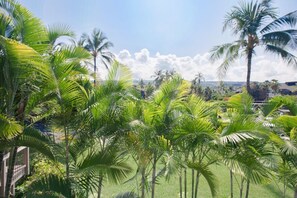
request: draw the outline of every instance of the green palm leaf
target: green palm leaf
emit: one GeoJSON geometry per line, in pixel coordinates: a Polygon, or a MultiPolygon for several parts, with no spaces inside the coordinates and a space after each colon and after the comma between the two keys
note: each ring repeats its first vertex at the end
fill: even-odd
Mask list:
{"type": "Polygon", "coordinates": [[[296,25],[297,21],[297,11],[293,11],[284,16],[277,19],[270,23],[261,30],[261,32],[262,34],[279,28],[285,25],[290,25],[288,26],[294,27],[296,25]]]}
{"type": "Polygon", "coordinates": [[[54,24],[56,25],[49,26],[47,31],[48,31],[49,42],[54,46],[57,40],[58,39],[63,36],[72,37],[76,36],[75,35],[75,33],[71,30],[69,26],[61,24],[54,24]]]}
{"type": "Polygon", "coordinates": [[[131,171],[131,169],[126,163],[121,160],[120,155],[114,152],[100,151],[96,151],[88,150],[85,154],[81,155],[78,159],[76,164],[77,170],[75,171],[79,174],[84,174],[91,173],[101,175],[106,175],[109,180],[113,182],[118,183],[124,178],[128,175],[127,174],[131,171]]]}
{"type": "Polygon", "coordinates": [[[0,114],[0,139],[11,139],[16,136],[22,133],[23,131],[23,126],[18,123],[18,122],[8,118],[5,116],[0,114]]]}
{"type": "Polygon", "coordinates": [[[23,133],[16,139],[9,141],[2,142],[0,146],[0,150],[3,150],[7,148],[11,148],[12,146],[17,147],[22,146],[26,146],[30,148],[34,149],[41,153],[47,157],[52,160],[55,160],[55,156],[51,147],[51,142],[48,137],[47,137],[43,135],[37,130],[33,128],[25,128],[23,133]]]}
{"type": "Polygon", "coordinates": [[[193,163],[188,163],[188,167],[193,169],[199,172],[206,180],[210,189],[212,196],[212,197],[216,197],[216,196],[218,192],[218,181],[214,173],[210,170],[209,166],[203,164],[193,163]]]}
{"type": "Polygon", "coordinates": [[[270,45],[283,47],[287,46],[292,47],[293,50],[296,45],[297,45],[297,30],[293,29],[289,29],[291,30],[276,31],[267,33],[262,36],[261,41],[265,44],[270,44],[270,45]]]}
{"type": "Polygon", "coordinates": [[[46,176],[42,176],[39,180],[35,181],[31,184],[27,193],[26,192],[27,197],[38,198],[44,197],[53,198],[63,197],[68,198],[70,197],[71,187],[71,183],[65,179],[60,177],[61,176],[53,175],[50,175],[46,176]]]}

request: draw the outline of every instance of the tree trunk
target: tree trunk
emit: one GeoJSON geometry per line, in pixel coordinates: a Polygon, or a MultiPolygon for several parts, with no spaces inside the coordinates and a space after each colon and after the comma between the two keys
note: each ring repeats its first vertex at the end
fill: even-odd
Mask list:
{"type": "Polygon", "coordinates": [[[294,198],[297,198],[297,186],[296,184],[294,191],[294,198]]]}
{"type": "Polygon", "coordinates": [[[0,174],[2,170],[2,163],[4,156],[4,151],[0,151],[0,174]]]}
{"type": "Polygon", "coordinates": [[[196,180],[195,189],[195,198],[199,197],[198,196],[198,192],[199,182],[200,174],[197,170],[196,176],[196,180]]]}
{"type": "Polygon", "coordinates": [[[250,83],[251,69],[252,59],[253,49],[248,49],[248,53],[247,60],[248,58],[247,62],[248,60],[247,65],[247,74],[246,85],[247,91],[250,95],[251,93],[250,83]]]}
{"type": "Polygon", "coordinates": [[[184,168],[184,198],[188,197],[187,196],[187,168],[184,168]]]}
{"type": "Polygon", "coordinates": [[[11,183],[12,185],[12,180],[14,172],[14,167],[16,159],[17,151],[17,147],[13,147],[10,153],[10,158],[9,165],[7,173],[7,177],[6,181],[7,181],[5,188],[5,197],[9,197],[10,193],[11,183]]]}
{"type": "MultiPolygon", "coordinates": [[[[64,128],[65,132],[64,134],[65,136],[65,147],[66,145],[65,152],[65,158],[66,174],[66,180],[69,181],[70,179],[70,172],[69,157],[69,142],[68,131],[67,127],[64,128]]],[[[69,191],[69,197],[72,197],[72,193],[70,188],[69,191]]]]}
{"type": "Polygon", "coordinates": [[[194,190],[195,176],[195,171],[196,170],[192,169],[192,187],[191,185],[192,189],[192,198],[194,198],[194,190]]]}
{"type": "Polygon", "coordinates": [[[284,176],[283,187],[283,197],[285,198],[286,196],[286,178],[284,176]]]}
{"type": "Polygon", "coordinates": [[[151,198],[154,198],[155,196],[155,190],[156,174],[156,167],[157,159],[157,155],[158,154],[154,153],[153,160],[152,176],[152,189],[151,198]]]}
{"type": "Polygon", "coordinates": [[[179,185],[180,191],[179,189],[180,193],[178,194],[180,194],[180,198],[182,198],[183,191],[182,184],[182,168],[180,168],[179,181],[179,185]]]}
{"type": "Polygon", "coordinates": [[[243,192],[244,180],[245,179],[241,178],[240,191],[240,198],[244,197],[243,196],[243,192]]]}
{"type": "Polygon", "coordinates": [[[93,57],[94,61],[94,86],[96,86],[96,75],[97,71],[96,60],[96,56],[93,57]]]}
{"type": "Polygon", "coordinates": [[[145,175],[145,167],[142,167],[141,170],[141,198],[145,198],[145,184],[146,180],[145,175]]]}
{"type": "Polygon", "coordinates": [[[233,174],[231,170],[230,171],[230,192],[231,190],[230,194],[231,194],[230,198],[233,198],[233,174]]]}
{"type": "Polygon", "coordinates": [[[98,187],[98,191],[97,198],[101,198],[102,187],[103,177],[104,176],[100,176],[99,178],[98,187]]]}
{"type": "Polygon", "coordinates": [[[247,182],[246,194],[245,198],[248,198],[249,196],[249,195],[250,181],[248,179],[247,182]]]}
{"type": "Polygon", "coordinates": [[[68,133],[67,128],[68,127],[64,126],[64,130],[65,142],[65,160],[66,176],[66,177],[68,181],[70,177],[69,164],[69,144],[68,133]]]}

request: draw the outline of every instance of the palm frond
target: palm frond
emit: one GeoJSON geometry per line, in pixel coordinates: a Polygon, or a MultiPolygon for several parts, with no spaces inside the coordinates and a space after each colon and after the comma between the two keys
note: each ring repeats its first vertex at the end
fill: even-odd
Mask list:
{"type": "Polygon", "coordinates": [[[0,35],[5,37],[10,38],[13,32],[13,27],[11,25],[11,18],[7,16],[3,15],[1,15],[0,18],[0,35]]]}
{"type": "Polygon", "coordinates": [[[50,197],[54,198],[61,197],[61,196],[66,198],[70,197],[71,189],[71,183],[67,180],[56,175],[49,175],[47,176],[42,176],[39,180],[35,181],[29,186],[29,191],[25,194],[29,197],[37,197],[35,198],[42,197],[50,197]]]}
{"type": "Polygon", "coordinates": [[[37,18],[27,9],[20,4],[18,2],[15,6],[15,13],[14,13],[18,19],[14,21],[16,22],[15,27],[19,33],[19,35],[21,38],[21,42],[31,47],[35,50],[40,53],[44,52],[47,48],[46,42],[48,41],[47,32],[45,27],[41,20],[37,18]]]}
{"type": "Polygon", "coordinates": [[[297,147],[292,141],[286,140],[285,139],[284,143],[281,148],[281,152],[285,154],[286,155],[296,156],[297,154],[297,147]]]}
{"type": "Polygon", "coordinates": [[[233,43],[229,43],[219,46],[214,47],[212,51],[211,50],[211,55],[210,59],[213,61],[217,60],[223,56],[224,56],[223,61],[223,62],[218,69],[218,75],[220,78],[224,77],[228,69],[232,64],[235,60],[241,56],[240,51],[241,47],[242,49],[243,41],[236,41],[233,43]]]}
{"type": "Polygon", "coordinates": [[[220,140],[222,144],[230,144],[228,143],[234,144],[238,144],[243,141],[250,139],[254,139],[255,137],[251,134],[248,132],[244,131],[240,131],[238,132],[232,133],[228,135],[225,135],[219,138],[219,140],[220,140]]]}
{"type": "Polygon", "coordinates": [[[49,41],[53,46],[56,43],[57,39],[58,39],[63,36],[72,37],[76,36],[75,35],[75,33],[71,30],[69,26],[62,24],[54,24],[56,25],[49,26],[47,30],[48,32],[49,41]]]}
{"type": "Polygon", "coordinates": [[[35,149],[42,154],[52,160],[55,160],[55,156],[52,149],[50,145],[52,144],[48,137],[47,137],[43,135],[37,130],[33,128],[25,128],[23,134],[18,137],[17,139],[13,140],[10,141],[10,140],[3,142],[0,146],[0,150],[1,150],[14,146],[18,146],[16,147],[22,146],[26,146],[30,148],[35,149]]]}
{"type": "Polygon", "coordinates": [[[297,30],[293,29],[289,29],[291,30],[276,31],[267,33],[262,36],[261,41],[265,44],[267,44],[275,46],[285,47],[287,46],[292,48],[293,50],[297,45],[297,30]]]}
{"type": "Polygon", "coordinates": [[[113,182],[117,183],[127,176],[127,175],[131,170],[131,169],[126,163],[121,161],[118,154],[110,152],[100,151],[95,151],[95,152],[91,150],[85,156],[81,156],[81,157],[77,162],[76,167],[77,165],[77,173],[84,174],[90,173],[94,173],[100,175],[106,175],[109,180],[113,182]]]}
{"type": "Polygon", "coordinates": [[[109,84],[109,82],[114,83],[122,84],[123,87],[128,88],[132,85],[132,74],[128,67],[124,65],[119,63],[120,62],[115,61],[112,66],[112,67],[109,72],[108,75],[106,84],[109,84]]]}
{"type": "Polygon", "coordinates": [[[228,101],[227,106],[230,108],[236,109],[239,113],[248,114],[252,114],[253,112],[253,99],[249,94],[245,93],[239,93],[241,94],[236,94],[230,97],[228,101]]]}
{"type": "Polygon", "coordinates": [[[216,197],[216,196],[218,192],[218,181],[214,173],[210,170],[209,166],[203,165],[205,164],[192,163],[188,163],[188,167],[193,169],[200,173],[205,179],[207,182],[211,192],[212,196],[212,197],[216,197]]]}
{"type": "Polygon", "coordinates": [[[287,131],[289,131],[294,128],[297,127],[297,116],[283,115],[281,116],[280,116],[274,120],[275,123],[281,126],[287,131]]]}
{"type": "Polygon", "coordinates": [[[9,118],[5,116],[0,114],[0,139],[11,139],[16,136],[19,135],[23,132],[23,126],[18,123],[17,121],[10,119],[9,118]]]}
{"type": "Polygon", "coordinates": [[[294,27],[296,25],[297,21],[297,10],[292,12],[291,12],[286,15],[275,20],[270,23],[263,28],[263,29],[259,32],[263,34],[274,30],[279,28],[285,25],[289,25],[290,27],[294,27]]]}
{"type": "Polygon", "coordinates": [[[9,79],[13,77],[15,79],[19,79],[34,75],[34,71],[35,72],[37,73],[35,75],[41,78],[45,79],[49,79],[50,77],[50,71],[48,67],[44,62],[41,56],[33,49],[28,46],[7,38],[0,36],[0,46],[3,50],[5,60],[7,65],[6,66],[10,65],[6,72],[10,74],[10,76],[5,76],[6,80],[6,81],[10,81],[9,79]]]}

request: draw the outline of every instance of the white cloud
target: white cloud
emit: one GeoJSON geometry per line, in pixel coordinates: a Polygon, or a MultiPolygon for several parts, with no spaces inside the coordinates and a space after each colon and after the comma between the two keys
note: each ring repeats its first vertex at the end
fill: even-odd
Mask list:
{"type": "MultiPolygon", "coordinates": [[[[187,80],[191,80],[200,72],[202,73],[207,81],[215,80],[219,80],[217,76],[217,69],[220,64],[220,60],[212,64],[209,60],[209,53],[198,54],[193,57],[188,56],[180,57],[173,54],[164,55],[159,53],[151,56],[148,49],[143,49],[131,56],[131,53],[125,49],[120,52],[117,56],[118,60],[129,67],[133,73],[134,79],[152,79],[154,72],[161,69],[166,70],[174,70],[187,80]]],[[[260,81],[262,82],[266,80],[276,79],[280,81],[280,82],[293,81],[297,80],[297,71],[291,66],[287,66],[281,59],[272,57],[268,55],[261,55],[254,57],[252,64],[252,68],[251,81],[260,81]]],[[[246,60],[244,58],[235,62],[233,67],[232,65],[223,80],[230,81],[246,81],[246,60]]]]}
{"type": "Polygon", "coordinates": [[[122,58],[122,60],[131,58],[131,56],[130,52],[126,49],[122,50],[118,55],[118,56],[121,60],[122,58]]]}
{"type": "Polygon", "coordinates": [[[141,63],[146,63],[148,61],[150,53],[148,50],[149,49],[142,49],[140,52],[136,52],[135,55],[135,60],[136,60],[141,63]]]}

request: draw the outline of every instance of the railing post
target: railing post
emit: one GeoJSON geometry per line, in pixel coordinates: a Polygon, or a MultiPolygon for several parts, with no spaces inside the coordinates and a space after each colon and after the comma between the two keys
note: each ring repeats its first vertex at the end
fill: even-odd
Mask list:
{"type": "Polygon", "coordinates": [[[25,167],[26,165],[25,170],[25,174],[28,175],[30,174],[30,167],[29,152],[29,147],[26,147],[23,152],[24,152],[23,155],[24,153],[23,158],[24,156],[23,160],[25,167]]]}
{"type": "Polygon", "coordinates": [[[6,178],[7,168],[6,163],[6,159],[2,159],[4,160],[1,162],[2,169],[1,167],[1,179],[0,177],[1,181],[0,193],[0,197],[4,197],[5,195],[6,178]]]}
{"type": "Polygon", "coordinates": [[[10,196],[13,197],[15,196],[15,184],[14,182],[11,186],[10,191],[10,196]]]}

